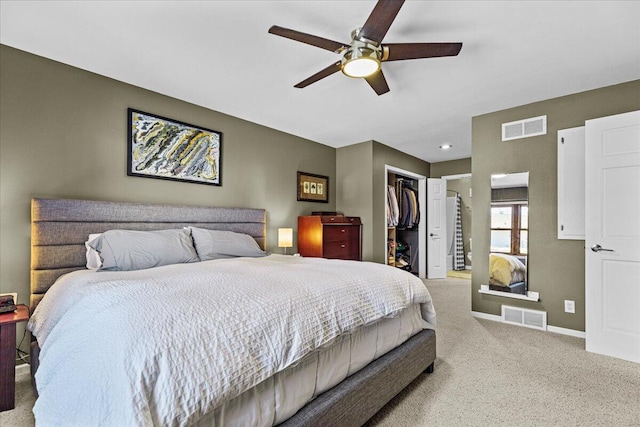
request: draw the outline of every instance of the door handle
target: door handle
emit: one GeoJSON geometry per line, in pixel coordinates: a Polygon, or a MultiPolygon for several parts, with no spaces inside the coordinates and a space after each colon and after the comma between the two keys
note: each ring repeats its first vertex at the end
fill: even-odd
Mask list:
{"type": "Polygon", "coordinates": [[[437,234],[431,233],[428,235],[431,237],[439,237],[437,234]]]}
{"type": "Polygon", "coordinates": [[[614,252],[614,250],[612,249],[608,249],[604,248],[600,245],[598,244],[594,244],[596,245],[591,246],[591,250],[596,253],[599,252],[603,251],[614,252]]]}

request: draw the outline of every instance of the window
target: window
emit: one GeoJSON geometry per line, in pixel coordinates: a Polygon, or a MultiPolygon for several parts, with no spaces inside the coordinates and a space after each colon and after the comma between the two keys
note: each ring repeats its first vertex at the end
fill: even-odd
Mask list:
{"type": "Polygon", "coordinates": [[[495,204],[491,206],[491,237],[490,252],[496,252],[505,253],[513,255],[526,255],[528,244],[528,206],[525,204],[495,204]]]}

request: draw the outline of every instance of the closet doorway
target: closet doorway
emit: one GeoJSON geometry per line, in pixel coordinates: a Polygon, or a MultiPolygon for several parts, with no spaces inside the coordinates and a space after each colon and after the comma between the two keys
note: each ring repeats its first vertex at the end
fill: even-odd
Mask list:
{"type": "Polygon", "coordinates": [[[427,216],[426,195],[426,177],[416,173],[389,165],[385,165],[385,200],[387,200],[387,214],[385,224],[386,247],[387,255],[385,259],[386,264],[402,268],[415,274],[422,278],[426,278],[426,220],[427,216]],[[389,200],[391,189],[400,205],[404,205],[405,218],[389,219],[389,200]],[[406,209],[408,206],[406,197],[403,202],[404,189],[409,190],[406,194],[415,196],[418,204],[412,205],[411,212],[406,209]]]}
{"type": "Polygon", "coordinates": [[[446,181],[447,196],[446,203],[446,238],[443,250],[446,252],[447,277],[471,279],[472,259],[472,237],[471,230],[472,206],[471,173],[445,176],[441,178],[446,181]]]}

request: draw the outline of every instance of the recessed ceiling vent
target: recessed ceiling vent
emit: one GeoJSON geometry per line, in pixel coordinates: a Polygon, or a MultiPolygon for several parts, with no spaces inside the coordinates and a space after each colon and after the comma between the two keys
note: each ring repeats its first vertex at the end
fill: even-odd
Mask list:
{"type": "Polygon", "coordinates": [[[547,331],[547,313],[542,311],[533,310],[510,306],[502,305],[502,320],[504,323],[508,323],[535,329],[547,331]]]}
{"type": "Polygon", "coordinates": [[[541,116],[502,124],[502,141],[507,141],[547,134],[547,116],[545,115],[541,116]]]}

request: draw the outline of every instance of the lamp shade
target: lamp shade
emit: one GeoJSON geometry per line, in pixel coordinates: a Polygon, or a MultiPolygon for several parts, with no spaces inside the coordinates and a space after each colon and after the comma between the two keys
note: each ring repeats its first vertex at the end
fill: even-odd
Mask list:
{"type": "Polygon", "coordinates": [[[293,229],[291,228],[279,228],[278,231],[278,246],[286,248],[294,246],[293,245],[293,229]]]}

